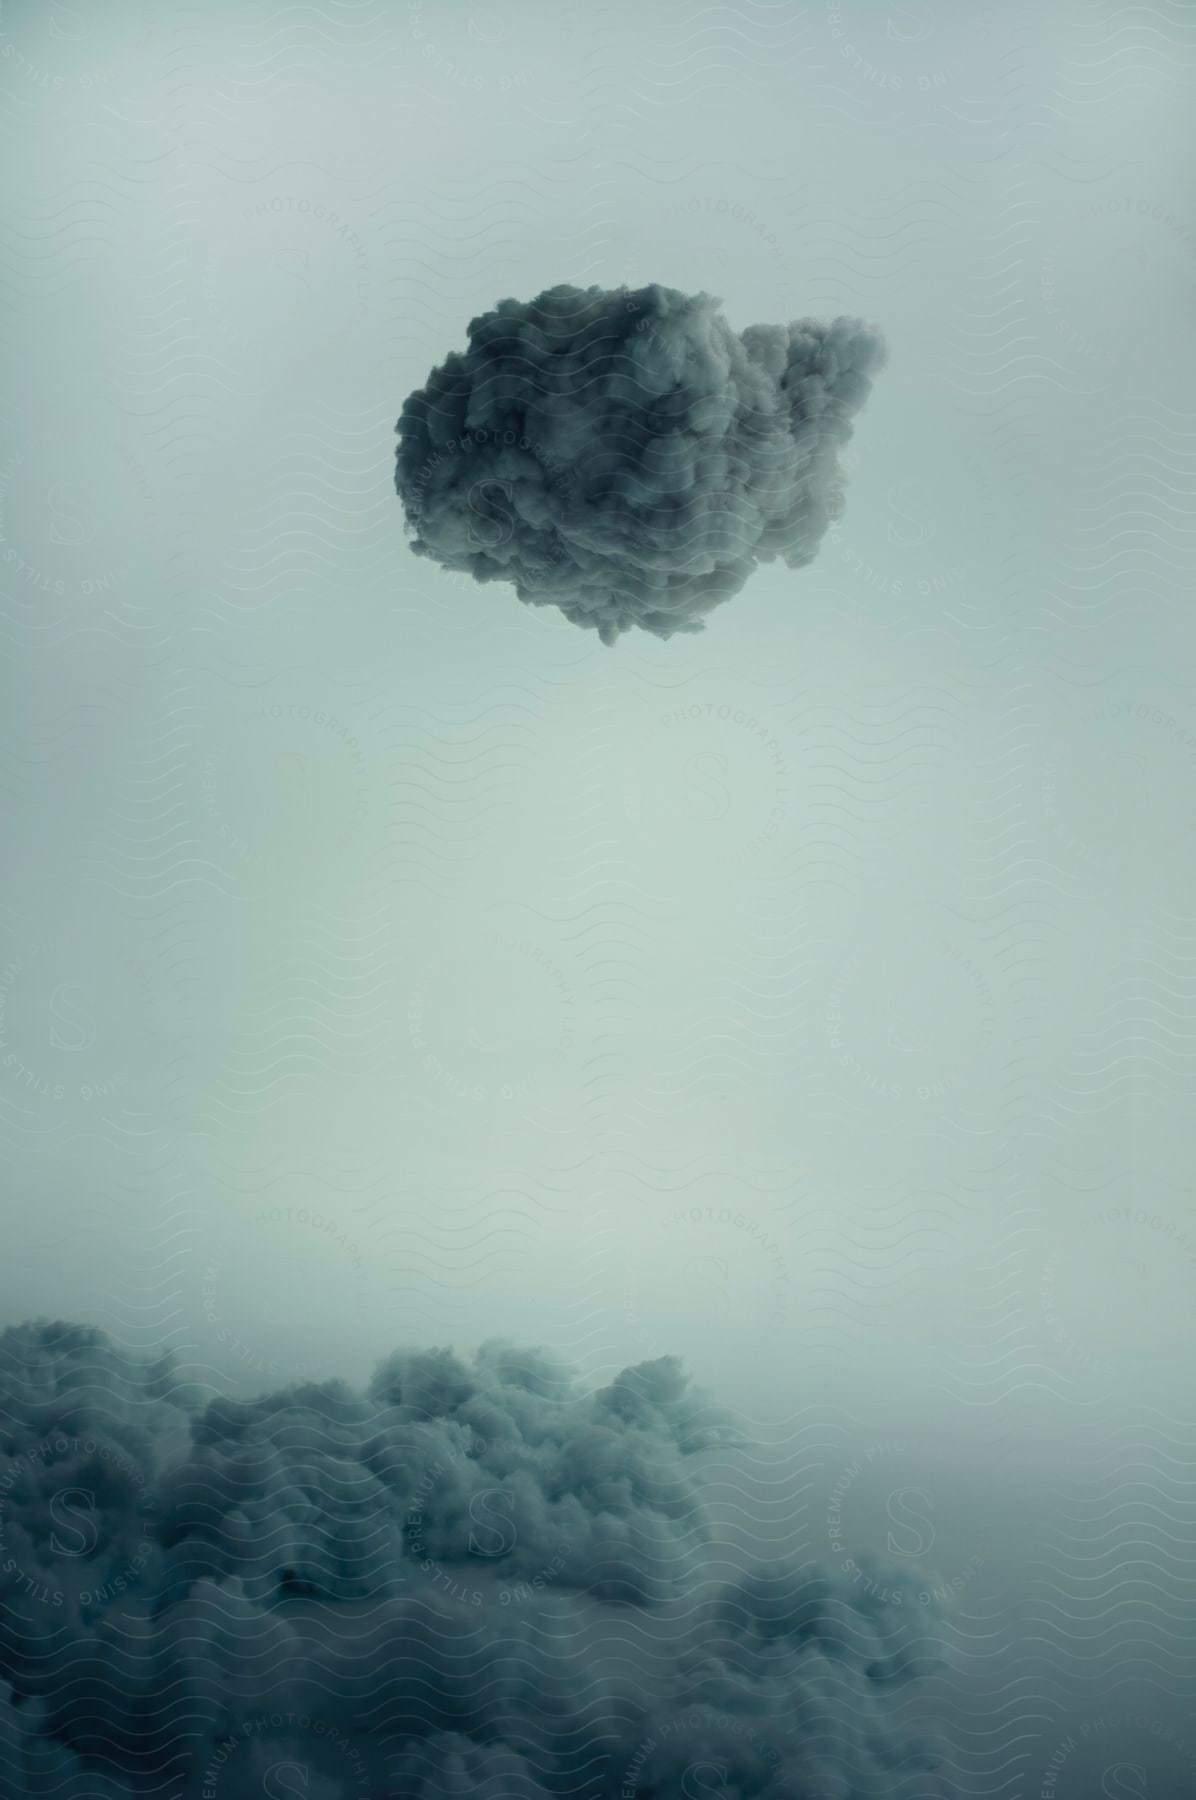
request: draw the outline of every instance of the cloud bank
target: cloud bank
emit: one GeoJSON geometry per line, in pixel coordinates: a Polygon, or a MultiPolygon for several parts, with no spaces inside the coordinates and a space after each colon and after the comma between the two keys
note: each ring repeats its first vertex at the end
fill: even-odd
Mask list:
{"type": "Polygon", "coordinates": [[[733,1427],[668,1358],[633,1368],[590,1395],[550,1356],[489,1344],[468,1364],[447,1351],[400,1352],[382,1363],[365,1394],[336,1381],[297,1386],[250,1401],[208,1397],[184,1385],[170,1359],[134,1360],[93,1328],[39,1322],[0,1336],[0,1793],[72,1800],[260,1800],[261,1795],[326,1800],[366,1797],[643,1800],[716,1789],[736,1797],[914,1795],[931,1752],[908,1731],[908,1695],[935,1659],[923,1605],[902,1606],[885,1582],[839,1584],[816,1568],[769,1564],[713,1589],[702,1573],[710,1551],[700,1472],[704,1451],[733,1437],[733,1427]]]}
{"type": "Polygon", "coordinates": [[[718,299],[653,285],[637,290],[554,286],[526,304],[509,298],[469,323],[469,349],[452,353],[406,401],[398,425],[396,480],[417,553],[483,582],[508,581],[528,605],[556,605],[572,623],[596,630],[607,645],[634,625],[661,637],[704,629],[705,615],[738,592],[758,564],[780,558],[792,569],[811,563],[829,523],[843,505],[843,475],[837,459],[885,355],[878,332],[855,318],[752,326],[738,335],[720,315],[718,299]]]}

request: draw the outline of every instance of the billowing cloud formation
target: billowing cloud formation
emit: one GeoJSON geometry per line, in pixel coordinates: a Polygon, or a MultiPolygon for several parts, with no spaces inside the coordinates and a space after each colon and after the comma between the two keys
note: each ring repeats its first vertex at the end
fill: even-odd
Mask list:
{"type": "Polygon", "coordinates": [[[653,285],[639,290],[554,287],[527,304],[510,299],[469,323],[469,349],[452,353],[406,401],[399,421],[396,486],[414,534],[413,550],[482,581],[508,580],[527,604],[555,605],[574,623],[597,630],[606,644],[634,625],[663,637],[703,629],[705,614],[738,592],[758,563],[781,558],[793,569],[809,563],[844,497],[838,458],[885,354],[879,334],[856,318],[752,326],[738,335],[719,314],[719,300],[653,285]]]}
{"type": "Polygon", "coordinates": [[[641,1365],[589,1395],[551,1357],[490,1345],[468,1364],[445,1352],[400,1353],[382,1364],[365,1395],[336,1382],[300,1386],[253,1401],[206,1400],[183,1386],[170,1362],[128,1359],[95,1329],[41,1323],[0,1336],[0,1794],[67,1800],[243,1800],[302,1795],[305,1800],[438,1800],[663,1799],[715,1787],[733,1797],[906,1795],[927,1758],[908,1730],[908,1698],[932,1657],[924,1606],[903,1607],[883,1580],[838,1585],[814,1568],[766,1565],[711,1592],[696,1552],[709,1531],[694,1465],[730,1432],[727,1419],[692,1390],[671,1358],[641,1365]]]}

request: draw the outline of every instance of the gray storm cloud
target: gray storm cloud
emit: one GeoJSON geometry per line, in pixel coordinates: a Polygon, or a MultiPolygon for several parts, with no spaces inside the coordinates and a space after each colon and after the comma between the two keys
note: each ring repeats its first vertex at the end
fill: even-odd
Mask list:
{"type": "Polygon", "coordinates": [[[635,1367],[589,1395],[550,1356],[489,1345],[468,1363],[445,1351],[399,1353],[382,1363],[366,1394],[338,1382],[301,1385],[251,1401],[203,1397],[182,1383],[170,1360],[133,1360],[94,1329],[42,1322],[0,1338],[0,1794],[69,1800],[244,1800],[302,1794],[305,1800],[443,1800],[470,1795],[485,1800],[663,1800],[713,1787],[740,1800],[914,1795],[932,1756],[909,1726],[908,1698],[936,1657],[926,1607],[901,1602],[891,1581],[838,1581],[810,1566],[762,1565],[714,1588],[703,1576],[701,1546],[710,1540],[699,1469],[705,1452],[734,1438],[731,1425],[668,1358],[635,1367]]]}
{"type": "Polygon", "coordinates": [[[652,285],[638,290],[554,287],[526,304],[509,299],[469,323],[469,349],[452,353],[406,401],[398,425],[396,480],[417,553],[483,582],[507,581],[526,604],[557,606],[572,623],[596,630],[607,645],[634,625],[662,637],[704,629],[705,615],[738,592],[758,564],[781,558],[791,569],[809,564],[844,499],[839,455],[885,355],[879,333],[856,318],[752,326],[737,334],[719,313],[719,300],[652,285]]]}

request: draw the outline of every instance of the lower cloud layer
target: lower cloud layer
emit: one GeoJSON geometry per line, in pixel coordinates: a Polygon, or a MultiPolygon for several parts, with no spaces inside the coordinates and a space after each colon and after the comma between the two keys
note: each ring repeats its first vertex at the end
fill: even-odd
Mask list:
{"type": "Polygon", "coordinates": [[[468,1364],[447,1351],[396,1353],[361,1394],[336,1381],[298,1386],[243,1403],[189,1388],[170,1359],[131,1359],[94,1328],[45,1322],[8,1330],[0,1347],[0,1793],[71,1800],[239,1800],[266,1795],[342,1800],[355,1796],[646,1797],[721,1791],[746,1796],[915,1795],[934,1751],[910,1726],[920,1677],[937,1663],[934,1621],[880,1578],[841,1583],[815,1567],[765,1561],[721,1584],[700,1479],[705,1452],[736,1442],[733,1421],[691,1387],[673,1358],[642,1364],[591,1394],[545,1354],[489,1344],[468,1364]]]}

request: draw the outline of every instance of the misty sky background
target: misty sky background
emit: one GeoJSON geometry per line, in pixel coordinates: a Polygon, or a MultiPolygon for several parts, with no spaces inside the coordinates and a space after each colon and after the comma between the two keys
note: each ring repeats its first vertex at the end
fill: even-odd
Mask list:
{"type": "Polygon", "coordinates": [[[173,1344],[211,1379],[252,1391],[300,1371],[361,1376],[396,1342],[475,1344],[496,1333],[554,1346],[597,1382],[628,1362],[672,1352],[752,1420],[759,1447],[724,1495],[728,1527],[836,1559],[849,1541],[921,1558],[960,1593],[961,1789],[1031,1795],[1063,1731],[1129,1708],[1142,1721],[1114,1754],[1096,1726],[1065,1774],[1085,1794],[1121,1759],[1123,1793],[1171,1793],[1190,1696],[1196,1257],[1189,1116],[1196,1028],[1196,702],[1191,481],[1196,455],[1192,84],[1196,17],[1179,5],[616,4],[87,5],[75,0],[0,11],[5,367],[0,389],[5,883],[0,898],[0,1143],[10,1197],[0,1288],[5,1320],[46,1313],[103,1324],[127,1347],[173,1344]],[[616,646],[410,555],[393,486],[393,427],[404,399],[494,302],[556,284],[650,283],[718,293],[733,326],[852,313],[882,327],[891,356],[855,429],[846,510],[810,570],[764,569],[692,639],[627,634],[616,646]]]}

